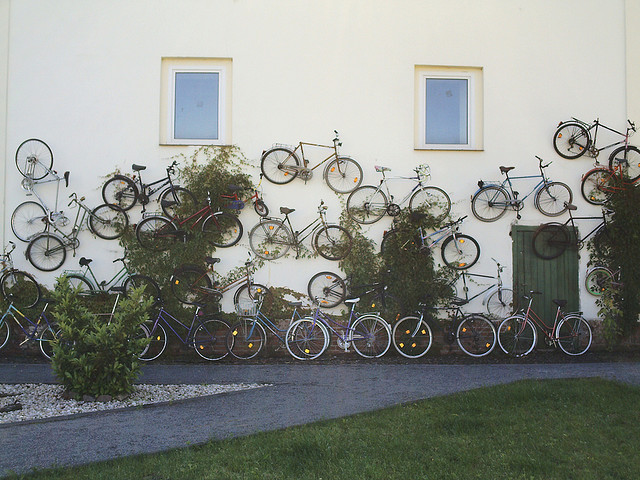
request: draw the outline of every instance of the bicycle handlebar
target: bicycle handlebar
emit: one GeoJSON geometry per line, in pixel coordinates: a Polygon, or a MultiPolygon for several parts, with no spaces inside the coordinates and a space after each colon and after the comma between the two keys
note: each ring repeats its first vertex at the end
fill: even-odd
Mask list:
{"type": "Polygon", "coordinates": [[[630,124],[630,129],[634,132],[636,132],[636,128],[635,123],[630,120],[628,120],[629,126],[630,124]]]}

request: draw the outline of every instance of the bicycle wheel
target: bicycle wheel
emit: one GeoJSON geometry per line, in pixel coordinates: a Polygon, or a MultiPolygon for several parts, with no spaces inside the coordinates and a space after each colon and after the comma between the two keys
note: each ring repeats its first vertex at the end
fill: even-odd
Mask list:
{"type": "Polygon", "coordinates": [[[513,314],[514,307],[513,292],[511,289],[505,288],[500,288],[492,293],[487,300],[487,311],[490,316],[499,319],[503,319],[513,314]]]}
{"type": "Polygon", "coordinates": [[[568,210],[568,204],[571,204],[573,195],[571,189],[565,184],[561,182],[550,182],[537,191],[535,198],[535,206],[544,215],[553,217],[561,215],[568,210]]]}
{"type": "Polygon", "coordinates": [[[41,292],[40,287],[34,277],[30,274],[26,272],[18,270],[11,270],[3,275],[1,280],[0,289],[4,298],[8,301],[12,302],[17,306],[27,308],[35,306],[39,301],[41,297],[41,292]]]}
{"type": "Polygon", "coordinates": [[[534,233],[532,239],[533,252],[541,259],[553,259],[558,257],[563,254],[566,249],[571,245],[570,234],[566,226],[555,223],[548,223],[540,226],[534,233]]]}
{"type": "Polygon", "coordinates": [[[0,320],[0,349],[4,348],[8,342],[10,337],[10,329],[8,323],[5,318],[4,320],[0,320]]]}
{"type": "Polygon", "coordinates": [[[486,222],[492,222],[497,220],[504,215],[509,204],[509,195],[505,189],[499,186],[485,186],[475,193],[471,201],[472,211],[475,217],[480,220],[486,222]]]}
{"type": "Polygon", "coordinates": [[[640,151],[637,147],[631,145],[623,146],[616,149],[612,152],[609,158],[609,168],[614,169],[619,165],[621,166],[623,173],[629,177],[630,181],[634,182],[640,178],[640,151]]]}
{"type": "Polygon", "coordinates": [[[226,212],[216,212],[205,219],[202,225],[202,231],[207,237],[211,245],[215,247],[225,248],[230,247],[238,243],[242,236],[243,232],[243,226],[237,216],[226,212]]]}
{"type": "Polygon", "coordinates": [[[194,194],[186,188],[177,186],[167,189],[162,193],[159,199],[162,211],[170,218],[183,217],[181,216],[189,215],[198,210],[198,203],[194,194]]]}
{"type": "Polygon", "coordinates": [[[169,249],[176,241],[178,236],[176,227],[171,221],[164,217],[156,216],[152,216],[144,219],[138,223],[135,231],[137,240],[143,248],[155,251],[164,251],[169,249]]]}
{"type": "Polygon", "coordinates": [[[48,233],[44,233],[32,239],[28,245],[26,251],[26,255],[29,262],[37,269],[43,271],[53,271],[59,268],[64,262],[66,258],[66,251],[64,243],[57,237],[48,233]]]}
{"type": "Polygon", "coordinates": [[[251,249],[256,255],[266,260],[273,260],[281,257],[286,254],[289,249],[294,243],[293,235],[287,227],[279,220],[271,220],[267,219],[260,222],[252,228],[249,234],[249,241],[251,249]]]}
{"type": "Polygon", "coordinates": [[[194,334],[194,350],[203,358],[210,361],[216,361],[225,358],[229,353],[226,342],[229,326],[226,322],[216,319],[209,319],[199,325],[194,334]]]}
{"type": "Polygon", "coordinates": [[[346,293],[346,286],[342,278],[338,275],[332,272],[324,271],[315,274],[308,283],[307,288],[308,294],[312,302],[323,308],[331,308],[337,306],[345,299],[346,293]]]}
{"type": "Polygon", "coordinates": [[[205,270],[195,266],[185,266],[176,270],[173,274],[170,280],[171,290],[172,294],[181,302],[185,304],[189,304],[206,303],[207,298],[217,291],[213,289],[212,282],[205,270]]]}
{"type": "Polygon", "coordinates": [[[558,345],[563,352],[569,355],[582,355],[589,349],[592,342],[592,333],[591,328],[586,320],[580,316],[576,315],[567,315],[558,324],[555,337],[558,345]]]}
{"type": "Polygon", "coordinates": [[[348,198],[346,207],[347,212],[352,219],[358,223],[363,224],[372,224],[379,220],[385,215],[388,205],[388,201],[386,196],[383,191],[373,186],[362,186],[352,191],[348,198]]]}
{"type": "Polygon", "coordinates": [[[93,285],[88,278],[80,274],[65,274],[64,276],[68,281],[69,285],[72,289],[76,290],[80,296],[88,296],[94,293],[95,289],[93,285]]]}
{"type": "Polygon", "coordinates": [[[312,360],[317,358],[322,355],[328,346],[329,342],[329,336],[326,328],[321,322],[316,322],[311,318],[302,318],[291,324],[285,335],[285,344],[288,351],[293,357],[299,360],[312,360]]]}
{"type": "Polygon", "coordinates": [[[230,353],[235,357],[239,359],[251,359],[260,353],[266,342],[266,333],[262,325],[253,318],[241,318],[238,322],[231,326],[227,336],[226,346],[230,353]]]}
{"type": "Polygon", "coordinates": [[[145,300],[149,299],[153,302],[150,307],[154,307],[161,303],[162,299],[160,288],[156,281],[149,276],[138,274],[133,274],[126,279],[123,285],[128,296],[134,288],[144,287],[144,291],[142,299],[145,300]]]}
{"type": "Polygon", "coordinates": [[[260,303],[262,311],[269,311],[273,305],[274,301],[274,295],[266,286],[256,283],[252,283],[250,290],[246,283],[245,283],[235,291],[233,300],[236,307],[251,305],[256,301],[260,303]]]}
{"type": "Polygon", "coordinates": [[[598,168],[592,170],[585,175],[581,182],[581,192],[584,199],[589,203],[595,205],[600,205],[604,204],[615,190],[619,188],[616,173],[612,170],[602,168],[598,168]]]}
{"type": "Polygon", "coordinates": [[[360,186],[363,174],[362,169],[356,161],[347,157],[339,157],[329,162],[324,171],[324,178],[326,183],[332,190],[338,193],[347,193],[351,192],[360,186]]]}
{"type": "Polygon", "coordinates": [[[102,193],[102,197],[105,203],[117,206],[126,211],[130,209],[136,204],[139,193],[138,189],[134,181],[128,177],[121,175],[116,175],[103,184],[102,193]]]}
{"type": "Polygon", "coordinates": [[[492,323],[486,317],[475,314],[471,314],[463,318],[458,326],[456,334],[456,338],[458,345],[465,354],[474,357],[481,357],[489,354],[494,348],[496,344],[496,331],[492,323]]]}
{"type": "Polygon", "coordinates": [[[103,239],[110,240],[116,239],[120,237],[124,234],[129,223],[128,217],[125,211],[114,205],[104,204],[95,208],[90,214],[88,223],[91,231],[99,237],[103,239]]]}
{"type": "Polygon", "coordinates": [[[54,342],[59,340],[61,337],[61,330],[56,327],[49,326],[44,330],[43,330],[38,339],[39,347],[42,354],[46,359],[51,359],[53,355],[54,342]]]}
{"type": "Polygon", "coordinates": [[[434,217],[436,222],[440,222],[446,218],[450,211],[451,207],[451,200],[447,193],[441,188],[434,186],[427,186],[419,189],[410,197],[409,204],[409,210],[412,212],[425,213],[434,217]]]}
{"type": "Polygon", "coordinates": [[[464,270],[469,268],[477,262],[480,254],[480,247],[476,240],[468,235],[456,233],[447,238],[443,243],[441,249],[442,258],[445,264],[449,267],[456,270],[464,270]]]}
{"type": "Polygon", "coordinates": [[[327,225],[318,230],[314,237],[313,244],[317,253],[328,260],[340,260],[346,258],[350,252],[352,247],[353,241],[351,234],[343,227],[338,225],[327,225]]]}
{"type": "Polygon", "coordinates": [[[45,177],[52,170],[53,162],[53,155],[51,150],[47,144],[41,140],[37,139],[28,139],[19,146],[16,152],[15,161],[18,171],[25,177],[34,180],[39,180],[45,177]]]}
{"type": "Polygon", "coordinates": [[[537,334],[536,329],[532,322],[520,315],[509,317],[501,322],[498,329],[498,342],[504,353],[516,357],[520,357],[528,355],[534,348],[537,342],[537,334]]]}
{"type": "Polygon", "coordinates": [[[19,240],[26,242],[40,233],[44,233],[47,227],[47,215],[45,210],[39,203],[32,201],[27,201],[19,205],[14,211],[11,218],[11,227],[14,234],[19,240]]]}
{"type": "Polygon", "coordinates": [[[268,207],[264,201],[259,199],[256,199],[254,203],[254,209],[256,213],[257,214],[261,217],[266,217],[269,215],[269,211],[268,207]]]}
{"type": "Polygon", "coordinates": [[[285,184],[291,182],[298,174],[298,169],[294,167],[300,166],[300,161],[295,152],[289,149],[281,147],[277,147],[266,151],[261,158],[261,170],[265,178],[272,183],[277,184],[285,184]]]}
{"type": "Polygon", "coordinates": [[[352,343],[355,350],[359,355],[365,358],[377,358],[383,356],[389,348],[391,343],[391,330],[388,324],[381,318],[375,315],[362,315],[353,324],[350,333],[349,339],[352,343]]]}
{"type": "Polygon", "coordinates": [[[596,267],[588,273],[585,279],[585,287],[588,293],[595,296],[600,296],[611,287],[611,283],[613,280],[613,274],[608,268],[602,267],[596,267]]]}
{"type": "Polygon", "coordinates": [[[560,125],[554,134],[553,139],[553,145],[556,152],[565,159],[575,159],[585,154],[590,146],[590,139],[588,130],[582,124],[574,122],[567,122],[560,125]]]}
{"type": "Polygon", "coordinates": [[[166,331],[163,326],[159,323],[146,322],[143,326],[148,333],[149,342],[147,346],[137,358],[143,361],[151,361],[157,359],[165,350],[167,343],[167,336],[166,331]]]}
{"type": "Polygon", "coordinates": [[[432,346],[433,340],[432,330],[428,324],[424,319],[414,316],[407,316],[398,321],[393,327],[392,336],[393,344],[398,353],[407,358],[419,358],[426,354],[432,346]]]}

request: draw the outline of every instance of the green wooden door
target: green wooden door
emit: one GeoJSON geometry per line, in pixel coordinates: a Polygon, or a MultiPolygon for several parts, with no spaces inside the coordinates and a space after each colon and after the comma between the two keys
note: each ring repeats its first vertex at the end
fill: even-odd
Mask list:
{"type": "Polygon", "coordinates": [[[522,295],[532,290],[540,291],[543,295],[536,295],[534,299],[533,308],[540,317],[550,326],[553,322],[557,308],[552,299],[564,299],[568,301],[565,311],[579,311],[578,250],[570,248],[557,258],[549,260],[544,260],[537,257],[533,251],[532,244],[532,236],[538,226],[527,226],[513,225],[511,234],[513,241],[513,278],[514,298],[517,302],[518,308],[526,307],[522,295]]]}

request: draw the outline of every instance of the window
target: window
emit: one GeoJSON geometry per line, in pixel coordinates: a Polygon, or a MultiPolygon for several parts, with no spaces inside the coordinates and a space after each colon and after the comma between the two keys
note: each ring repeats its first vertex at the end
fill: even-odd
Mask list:
{"type": "Polygon", "coordinates": [[[205,145],[212,144],[221,145],[231,143],[229,134],[230,120],[229,103],[230,93],[231,59],[191,59],[163,58],[162,63],[162,94],[163,102],[161,108],[161,143],[176,145],[205,145]]]}
{"type": "Polygon", "coordinates": [[[468,150],[482,150],[482,69],[477,68],[434,67],[417,66],[416,71],[416,120],[415,145],[417,149],[468,150]]]}

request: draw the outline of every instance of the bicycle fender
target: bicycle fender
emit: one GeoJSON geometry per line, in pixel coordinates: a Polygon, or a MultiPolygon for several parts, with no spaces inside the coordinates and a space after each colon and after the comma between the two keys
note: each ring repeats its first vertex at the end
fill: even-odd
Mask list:
{"type": "Polygon", "coordinates": [[[498,285],[495,285],[489,289],[485,294],[483,297],[482,304],[483,306],[487,304],[488,300],[491,295],[492,294],[498,290],[498,285]]]}
{"type": "Polygon", "coordinates": [[[323,178],[326,177],[329,167],[333,161],[338,160],[342,160],[342,159],[346,160],[350,160],[355,162],[355,160],[351,157],[343,155],[341,155],[337,157],[326,163],[323,173],[323,178]]]}
{"type": "Polygon", "coordinates": [[[478,183],[478,189],[472,194],[472,198],[476,196],[479,192],[485,189],[490,186],[500,187],[503,191],[504,189],[501,183],[496,181],[487,181],[479,180],[478,183]]]}

